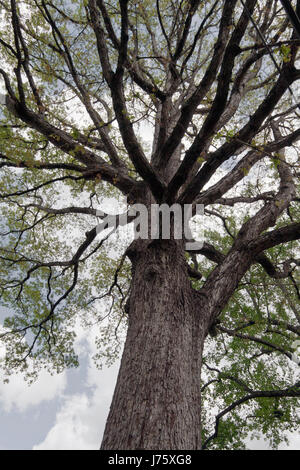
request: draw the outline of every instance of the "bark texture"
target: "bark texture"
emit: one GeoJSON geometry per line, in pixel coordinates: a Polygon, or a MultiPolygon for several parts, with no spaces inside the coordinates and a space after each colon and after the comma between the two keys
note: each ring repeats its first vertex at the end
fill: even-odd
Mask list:
{"type": "Polygon", "coordinates": [[[182,245],[173,241],[139,241],[135,241],[129,252],[133,267],[133,275],[129,309],[129,321],[127,337],[116,387],[105,431],[101,449],[168,449],[201,449],[200,394],[200,383],[201,361],[205,329],[199,308],[198,295],[192,288],[189,279],[182,245]]]}

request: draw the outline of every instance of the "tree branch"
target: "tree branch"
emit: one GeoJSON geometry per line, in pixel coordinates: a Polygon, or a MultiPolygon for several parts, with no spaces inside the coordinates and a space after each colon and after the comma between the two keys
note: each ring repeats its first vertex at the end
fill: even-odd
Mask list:
{"type": "Polygon", "coordinates": [[[254,391],[242,398],[233,402],[233,403],[220,413],[216,417],[215,430],[213,434],[205,441],[202,447],[202,450],[205,450],[208,446],[210,442],[218,437],[220,419],[228,413],[237,407],[246,402],[253,399],[262,398],[299,397],[300,395],[300,383],[298,382],[287,389],[279,390],[258,391],[254,391]]]}
{"type": "MultiPolygon", "coordinates": [[[[195,177],[180,197],[178,202],[186,204],[193,202],[196,197],[220,165],[233,155],[243,146],[242,142],[248,143],[255,135],[266,118],[274,108],[288,88],[292,83],[300,78],[300,72],[290,65],[284,65],[277,82],[246,124],[231,140],[223,145],[211,155],[195,177]]],[[[169,194],[174,194],[183,182],[183,177],[186,173],[186,164],[182,169],[182,174],[179,167],[176,177],[173,182],[171,180],[169,187],[169,194]]],[[[195,162],[199,155],[199,147],[193,144],[187,152],[188,160],[195,162]]]]}

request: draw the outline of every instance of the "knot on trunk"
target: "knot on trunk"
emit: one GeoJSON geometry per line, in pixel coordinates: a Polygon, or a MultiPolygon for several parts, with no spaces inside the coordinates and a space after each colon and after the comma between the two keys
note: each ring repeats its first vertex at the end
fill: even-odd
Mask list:
{"type": "Polygon", "coordinates": [[[159,275],[160,271],[155,265],[150,265],[145,271],[145,280],[147,281],[151,281],[153,280],[159,275]]]}

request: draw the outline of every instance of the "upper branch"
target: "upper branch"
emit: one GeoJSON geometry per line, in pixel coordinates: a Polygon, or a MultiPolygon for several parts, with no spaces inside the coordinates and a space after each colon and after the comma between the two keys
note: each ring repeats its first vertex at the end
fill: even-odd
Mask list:
{"type": "MultiPolygon", "coordinates": [[[[209,180],[214,173],[221,164],[236,153],[243,145],[251,140],[259,130],[262,123],[267,118],[288,88],[292,83],[300,78],[300,72],[288,63],[282,69],[282,71],[276,83],[244,127],[228,142],[221,146],[220,148],[210,155],[207,161],[180,197],[179,201],[186,204],[192,202],[203,187],[209,180]]],[[[180,167],[175,181],[171,182],[169,192],[173,194],[175,189],[184,182],[183,177],[180,172],[180,167]]],[[[196,161],[200,149],[196,146],[192,146],[188,151],[191,161],[196,161]]]]}
{"type": "Polygon", "coordinates": [[[215,79],[217,71],[220,65],[224,52],[224,48],[229,36],[229,28],[236,3],[236,0],[225,0],[219,29],[218,38],[215,44],[213,56],[207,69],[200,83],[191,97],[182,105],[179,119],[172,132],[161,149],[158,149],[159,155],[155,157],[155,160],[159,160],[159,166],[164,169],[167,165],[169,160],[181,141],[184,135],[187,130],[193,116],[202,99],[207,93],[215,79]]]}
{"type": "Polygon", "coordinates": [[[18,118],[45,136],[56,147],[62,150],[70,155],[81,163],[85,165],[84,174],[87,178],[100,173],[102,178],[117,187],[123,192],[127,194],[132,191],[133,188],[137,186],[137,182],[128,176],[124,171],[109,164],[98,155],[94,154],[89,150],[80,145],[68,134],[64,131],[54,126],[45,120],[43,116],[34,112],[23,105],[16,99],[15,95],[12,96],[6,95],[6,102],[8,109],[18,118]]]}
{"type": "Polygon", "coordinates": [[[124,145],[133,164],[139,174],[149,186],[155,198],[160,201],[164,190],[164,186],[159,177],[155,172],[144,154],[135,134],[131,120],[127,109],[123,83],[124,67],[127,56],[128,32],[128,22],[127,1],[121,2],[121,9],[122,25],[120,49],[119,53],[117,69],[115,73],[112,70],[109,58],[107,46],[105,42],[105,38],[104,31],[101,25],[95,0],[89,0],[89,5],[93,27],[97,39],[99,56],[101,63],[105,79],[110,89],[115,113],[124,145]]]}
{"type": "Polygon", "coordinates": [[[267,232],[263,234],[256,239],[251,241],[248,246],[250,250],[254,253],[259,253],[274,246],[291,241],[300,239],[300,223],[294,223],[289,225],[267,232]]]}
{"type": "MultiPolygon", "coordinates": [[[[186,153],[184,159],[170,183],[165,197],[167,201],[172,201],[177,192],[188,176],[201,151],[209,140],[216,128],[219,120],[226,106],[229,89],[235,58],[239,54],[240,50],[239,45],[244,35],[249,19],[247,12],[244,10],[239,20],[235,29],[232,34],[225,50],[220,73],[218,79],[218,84],[216,94],[208,115],[201,129],[190,148],[186,153]]],[[[257,0],[247,0],[248,9],[252,12],[257,0]]]]}

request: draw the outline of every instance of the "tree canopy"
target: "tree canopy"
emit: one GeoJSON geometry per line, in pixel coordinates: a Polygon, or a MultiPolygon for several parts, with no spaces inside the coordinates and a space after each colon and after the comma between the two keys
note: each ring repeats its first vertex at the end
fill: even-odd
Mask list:
{"type": "MultiPolygon", "coordinates": [[[[199,250],[185,253],[193,288],[209,298],[211,319],[204,350],[202,378],[202,419],[204,448],[242,449],[246,438],[262,433],[275,448],[286,439],[285,430],[295,431],[299,426],[299,342],[300,329],[299,244],[300,232],[299,159],[300,115],[297,82],[300,78],[299,57],[299,38],[279,0],[172,1],[158,0],[77,0],[72,2],[59,0],[1,0],[0,71],[2,98],[0,132],[0,192],[1,212],[0,283],[1,305],[8,309],[1,336],[7,354],[0,360],[6,377],[18,370],[32,381],[42,366],[55,373],[79,364],[73,347],[77,321],[99,330],[97,363],[112,362],[120,353],[127,326],[131,273],[127,250],[132,236],[123,229],[98,231],[97,226],[106,215],[98,212],[112,198],[127,197],[128,205],[145,202],[149,196],[157,204],[203,204],[204,245],[199,250]]],[[[300,0],[293,5],[300,17],[300,0]]]]}

